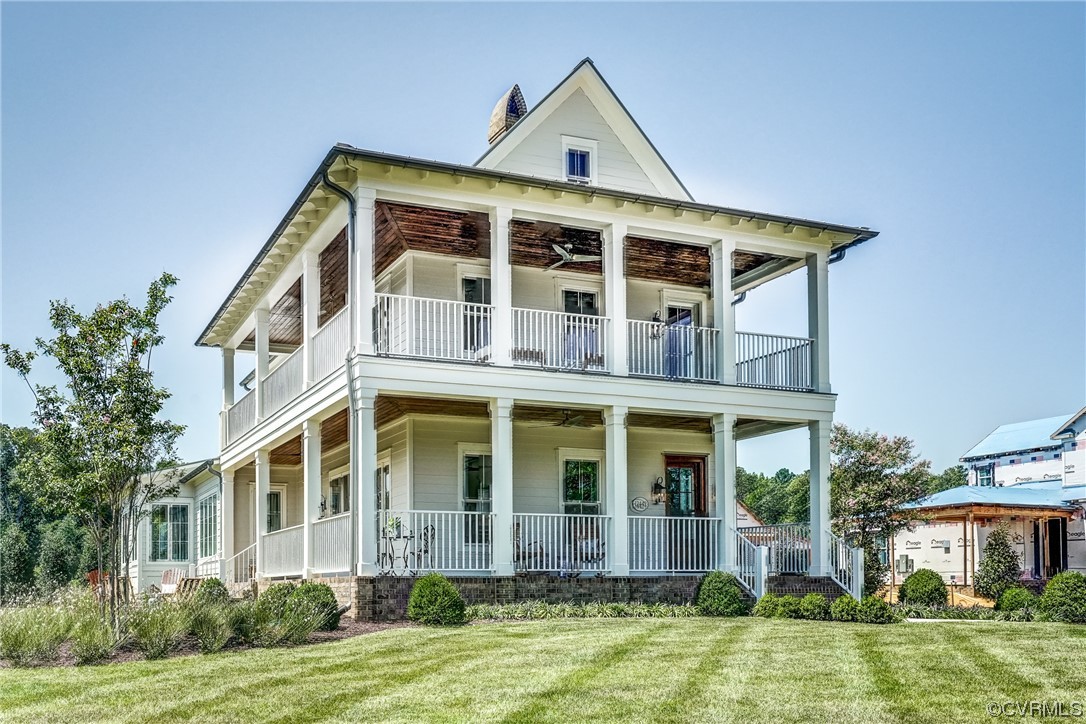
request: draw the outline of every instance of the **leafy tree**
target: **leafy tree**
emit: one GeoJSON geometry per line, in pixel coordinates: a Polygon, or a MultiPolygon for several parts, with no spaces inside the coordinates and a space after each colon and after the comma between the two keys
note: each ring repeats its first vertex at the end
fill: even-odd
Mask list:
{"type": "Polygon", "coordinates": [[[955,465],[948,468],[938,475],[930,475],[925,486],[926,494],[931,495],[946,490],[965,485],[968,483],[967,470],[964,465],[955,465]]]}
{"type": "Polygon", "coordinates": [[[0,533],[0,601],[5,601],[30,588],[33,578],[33,564],[32,551],[26,534],[20,525],[8,524],[0,533]]]}
{"type": "MultiPolygon", "coordinates": [[[[159,330],[159,315],[171,299],[167,291],[177,283],[174,276],[165,273],[150,285],[145,306],[137,306],[123,298],[97,307],[86,315],[64,300],[50,303],[51,339],[37,338],[34,351],[21,351],[3,343],[4,360],[26,383],[36,398],[35,421],[40,430],[28,478],[58,509],[76,516],[88,527],[97,548],[98,569],[126,572],[133,549],[135,527],[148,501],[169,493],[175,487],[167,476],[146,474],[175,462],[175,444],[184,428],[160,417],[169,392],[155,385],[151,366],[152,352],[165,341],[159,330]],[[55,387],[30,383],[31,367],[38,356],[52,357],[65,380],[64,392],[55,387]]],[[[116,626],[118,598],[128,588],[118,585],[118,576],[111,576],[110,613],[116,626]]]]}
{"type": "Polygon", "coordinates": [[[913,441],[905,437],[890,437],[870,431],[854,431],[841,424],[834,424],[831,436],[831,452],[832,456],[830,509],[834,532],[865,550],[865,592],[872,593],[881,586],[890,567],[879,560],[878,547],[881,541],[908,527],[909,517],[901,511],[901,506],[915,501],[925,495],[925,484],[930,476],[930,462],[919,458],[913,441]]]}
{"type": "Polygon", "coordinates": [[[86,535],[84,530],[73,517],[67,517],[61,520],[46,524],[42,528],[40,548],[37,569],[37,576],[40,586],[46,590],[55,589],[81,577],[81,561],[86,535]]]}
{"type": "Polygon", "coordinates": [[[1000,523],[989,535],[983,550],[983,555],[974,580],[974,589],[977,594],[997,601],[1004,591],[1018,584],[1022,573],[1018,553],[1014,550],[1008,526],[1000,523]]]}
{"type": "Polygon", "coordinates": [[[807,522],[809,514],[809,474],[805,472],[798,475],[785,468],[779,469],[772,477],[759,473],[749,472],[740,467],[737,471],[737,498],[762,522],[768,525],[793,522],[807,522]]]}

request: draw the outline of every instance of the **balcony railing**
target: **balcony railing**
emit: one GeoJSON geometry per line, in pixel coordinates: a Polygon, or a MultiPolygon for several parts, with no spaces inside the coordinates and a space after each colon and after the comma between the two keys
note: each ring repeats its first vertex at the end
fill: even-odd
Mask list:
{"type": "Polygon", "coordinates": [[[539,310],[513,308],[512,313],[513,339],[511,353],[513,364],[520,366],[583,371],[610,372],[610,363],[605,354],[610,332],[610,320],[604,317],[539,310]]]}
{"type": "Polygon", "coordinates": [[[343,365],[350,342],[349,337],[349,308],[345,307],[322,326],[313,336],[313,382],[319,382],[343,365]]]}
{"type": "Polygon", "coordinates": [[[811,553],[810,525],[806,523],[746,527],[739,529],[742,534],[755,544],[769,548],[769,575],[792,574],[807,574],[810,568],[811,553]]]}
{"type": "Polygon", "coordinates": [[[385,294],[377,294],[375,309],[375,346],[378,354],[458,361],[484,362],[489,360],[492,307],[488,305],[385,294]]]}
{"type": "Polygon", "coordinates": [[[812,374],[812,339],[740,332],[736,336],[737,384],[746,386],[806,391],[813,389],[812,374]]]}
{"type": "Polygon", "coordinates": [[[226,435],[228,444],[238,439],[256,425],[256,401],[255,390],[251,390],[227,410],[227,424],[226,435]]]}
{"type": "Polygon", "coordinates": [[[351,529],[351,514],[347,512],[313,522],[313,569],[320,573],[346,572],[351,569],[351,552],[352,548],[351,529]]]}
{"type": "Polygon", "coordinates": [[[720,524],[720,518],[684,517],[629,516],[629,564],[631,572],[702,572],[716,569],[720,524]]]}
{"type": "Polygon", "coordinates": [[[412,511],[382,511],[379,515],[378,547],[379,567],[383,574],[402,575],[428,571],[459,572],[491,571],[493,548],[493,514],[488,512],[458,511],[412,511]]]}
{"type": "Polygon", "coordinates": [[[266,418],[284,407],[298,396],[304,390],[303,367],[303,361],[304,347],[299,347],[273,371],[266,378],[263,383],[263,388],[265,397],[263,414],[266,418]]]}
{"type": "Polygon", "coordinates": [[[263,548],[264,562],[260,567],[262,574],[269,577],[301,575],[303,567],[303,548],[304,526],[299,525],[264,534],[263,548]]]}
{"type": "Polygon", "coordinates": [[[601,515],[563,514],[515,514],[514,519],[514,568],[525,571],[547,571],[563,573],[592,572],[604,572],[609,570],[608,554],[606,545],[609,533],[610,517],[601,515]]]}
{"type": "Polygon", "coordinates": [[[713,328],[699,327],[659,322],[628,320],[628,365],[630,374],[693,381],[717,381],[718,375],[716,341],[719,331],[713,328]]]}

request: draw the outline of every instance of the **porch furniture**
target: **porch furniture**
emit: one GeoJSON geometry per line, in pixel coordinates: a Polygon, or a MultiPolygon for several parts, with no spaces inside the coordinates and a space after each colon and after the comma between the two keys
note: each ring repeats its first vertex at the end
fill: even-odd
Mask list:
{"type": "Polygon", "coordinates": [[[414,561],[414,566],[415,572],[422,570],[434,570],[433,552],[433,548],[436,536],[436,529],[434,525],[428,524],[423,527],[416,542],[412,556],[414,561]]]}
{"type": "Polygon", "coordinates": [[[530,569],[542,569],[545,552],[542,543],[536,540],[525,543],[521,535],[521,527],[518,522],[514,527],[514,570],[525,572],[530,569]]]}
{"type": "Polygon", "coordinates": [[[409,533],[405,527],[400,526],[398,531],[391,531],[386,528],[382,531],[379,563],[382,574],[395,575],[405,575],[410,572],[410,561],[412,546],[415,536],[409,533]]]}
{"type": "Polygon", "coordinates": [[[587,521],[574,526],[571,547],[571,560],[575,568],[579,569],[588,564],[596,563],[605,559],[606,555],[606,544],[599,527],[594,521],[587,521]]]}
{"type": "Polygon", "coordinates": [[[173,596],[177,591],[178,585],[184,577],[184,573],[181,569],[175,568],[163,570],[160,587],[161,594],[165,596],[173,596]]]}

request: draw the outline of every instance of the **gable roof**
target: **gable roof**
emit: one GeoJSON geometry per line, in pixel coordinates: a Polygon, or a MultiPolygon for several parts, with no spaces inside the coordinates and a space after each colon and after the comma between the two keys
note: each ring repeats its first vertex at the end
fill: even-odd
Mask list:
{"type": "Polygon", "coordinates": [[[998,427],[960,458],[962,462],[1005,454],[1061,447],[1061,443],[1052,440],[1052,431],[1067,420],[1069,415],[1009,424],[998,427]]]}
{"type": "Polygon", "coordinates": [[[591,59],[586,57],[554,88],[504,133],[475,163],[476,167],[493,169],[576,91],[582,90],[663,196],[670,198],[694,201],[689,192],[600,73],[591,59]]]}
{"type": "Polygon", "coordinates": [[[1023,483],[1011,486],[959,486],[926,497],[916,502],[902,506],[905,509],[919,509],[975,505],[985,505],[1011,507],[1039,507],[1062,508],[1072,507],[1070,501],[1083,497],[1083,486],[1064,487],[1061,480],[1057,479],[1023,483]]]}
{"type": "Polygon", "coordinates": [[[1068,436],[1076,437],[1086,431],[1086,406],[1069,419],[1062,423],[1060,425],[1050,437],[1054,440],[1061,439],[1068,436]]]}

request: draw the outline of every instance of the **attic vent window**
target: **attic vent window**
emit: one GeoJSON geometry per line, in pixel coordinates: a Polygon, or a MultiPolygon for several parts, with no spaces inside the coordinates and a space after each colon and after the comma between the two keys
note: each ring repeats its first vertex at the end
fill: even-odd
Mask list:
{"type": "Polygon", "coordinates": [[[597,152],[597,143],[591,140],[562,136],[565,180],[587,185],[596,183],[597,152]]]}

